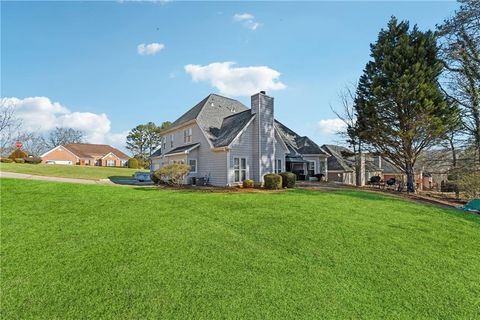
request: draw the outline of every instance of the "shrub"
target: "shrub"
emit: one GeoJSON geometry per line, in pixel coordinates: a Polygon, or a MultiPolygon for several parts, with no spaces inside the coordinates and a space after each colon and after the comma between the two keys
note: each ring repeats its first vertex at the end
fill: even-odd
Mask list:
{"type": "Polygon", "coordinates": [[[185,164],[171,164],[165,166],[158,170],[154,172],[154,175],[160,180],[169,184],[178,185],[182,184],[183,180],[190,171],[191,167],[185,164]]]}
{"type": "Polygon", "coordinates": [[[1,157],[0,162],[5,163],[12,163],[13,161],[12,159],[8,158],[2,158],[1,157]]]}
{"type": "Polygon", "coordinates": [[[254,186],[254,180],[248,179],[247,179],[243,181],[243,188],[253,188],[254,186]]]}
{"type": "Polygon", "coordinates": [[[134,158],[137,160],[138,164],[138,168],[149,169],[150,167],[150,161],[147,159],[146,159],[139,157],[134,158]]]}
{"type": "Polygon", "coordinates": [[[25,159],[21,158],[16,158],[14,159],[15,163],[25,163],[25,159]]]}
{"type": "Polygon", "coordinates": [[[9,156],[10,159],[14,160],[19,158],[24,159],[28,157],[27,153],[19,149],[15,149],[9,156]]]}
{"type": "Polygon", "coordinates": [[[282,187],[285,188],[294,188],[296,183],[296,176],[294,173],[290,172],[283,172],[278,174],[282,177],[282,187]]]}
{"type": "Polygon", "coordinates": [[[40,157],[34,156],[29,157],[25,158],[25,163],[34,164],[38,164],[42,162],[42,159],[40,157]]]}
{"type": "Polygon", "coordinates": [[[458,181],[458,187],[459,191],[465,192],[464,193],[468,200],[469,199],[479,198],[480,196],[480,172],[476,171],[478,172],[472,172],[464,174],[458,181]]]}
{"type": "Polygon", "coordinates": [[[138,167],[138,160],[135,158],[130,158],[128,161],[128,165],[127,163],[128,168],[137,169],[138,167]]]}
{"type": "Polygon", "coordinates": [[[162,181],[154,174],[156,173],[151,173],[150,176],[151,179],[154,184],[158,184],[162,181]]]}
{"type": "Polygon", "coordinates": [[[266,174],[264,177],[264,187],[267,189],[281,189],[282,187],[282,176],[281,176],[277,174],[266,174]]]}

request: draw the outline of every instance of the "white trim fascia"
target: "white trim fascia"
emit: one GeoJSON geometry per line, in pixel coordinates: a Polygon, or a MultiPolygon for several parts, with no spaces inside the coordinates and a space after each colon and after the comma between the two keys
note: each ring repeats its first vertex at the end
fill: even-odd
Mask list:
{"type": "Polygon", "coordinates": [[[244,127],[242,129],[234,138],[228,145],[227,147],[230,148],[233,143],[245,132],[248,127],[253,121],[256,117],[256,114],[254,114],[244,127]]]}
{"type": "Polygon", "coordinates": [[[203,129],[198,123],[196,119],[195,118],[195,122],[199,129],[202,133],[204,136],[210,147],[210,148],[214,148],[214,147],[211,141],[206,134],[203,129]]]}
{"type": "Polygon", "coordinates": [[[211,149],[211,150],[215,152],[221,152],[228,151],[231,149],[227,147],[216,147],[211,149]]]}
{"type": "Polygon", "coordinates": [[[117,156],[117,155],[112,152],[110,152],[108,153],[102,157],[100,158],[103,159],[107,157],[107,156],[111,154],[112,155],[121,160],[121,158],[117,156]]]}
{"type": "Polygon", "coordinates": [[[172,131],[178,130],[184,127],[194,123],[196,122],[196,119],[193,119],[178,125],[174,127],[170,127],[161,132],[162,139],[164,135],[170,133],[172,131]]]}
{"type": "Polygon", "coordinates": [[[78,159],[80,159],[80,158],[67,148],[66,148],[62,145],[58,145],[60,146],[55,147],[52,149],[46,152],[40,156],[42,158],[48,154],[61,147],[62,147],[67,151],[78,159]]]}
{"type": "Polygon", "coordinates": [[[280,142],[286,151],[285,152],[286,154],[289,153],[288,148],[283,139],[281,135],[278,130],[276,125],[274,125],[274,131],[278,136],[280,138],[280,142]]]}

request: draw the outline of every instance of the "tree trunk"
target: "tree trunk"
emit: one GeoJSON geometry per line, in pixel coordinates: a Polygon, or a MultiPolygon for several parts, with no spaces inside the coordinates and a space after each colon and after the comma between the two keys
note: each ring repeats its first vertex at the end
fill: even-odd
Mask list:
{"type": "Polygon", "coordinates": [[[413,166],[411,163],[407,163],[406,166],[407,184],[407,192],[411,192],[413,193],[415,192],[415,188],[414,173],[413,166]]]}

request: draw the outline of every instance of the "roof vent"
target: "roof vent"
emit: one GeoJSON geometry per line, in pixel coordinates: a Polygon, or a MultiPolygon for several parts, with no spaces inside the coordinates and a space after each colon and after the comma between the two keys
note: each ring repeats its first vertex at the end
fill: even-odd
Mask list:
{"type": "Polygon", "coordinates": [[[260,93],[265,95],[266,93],[266,91],[262,91],[264,90],[260,91],[260,93]]]}

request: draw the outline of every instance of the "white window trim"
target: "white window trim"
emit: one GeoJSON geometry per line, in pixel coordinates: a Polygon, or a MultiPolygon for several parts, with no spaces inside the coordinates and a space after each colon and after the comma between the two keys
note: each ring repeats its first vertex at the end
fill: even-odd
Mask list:
{"type": "Polygon", "coordinates": [[[282,172],[283,166],[283,160],[281,158],[277,158],[275,161],[275,173],[279,173],[282,172]],[[278,163],[280,160],[280,168],[278,168],[278,163]]]}
{"type": "Polygon", "coordinates": [[[242,183],[244,180],[242,180],[242,171],[246,172],[245,173],[245,180],[250,179],[249,178],[249,172],[248,159],[245,157],[234,157],[233,160],[233,179],[234,183],[242,183]],[[237,182],[235,179],[235,171],[238,171],[239,173],[239,179],[237,182]],[[245,168],[242,169],[242,164],[241,166],[242,160],[243,158],[245,161],[245,168]],[[238,169],[235,169],[235,160],[238,159],[238,169]]]}
{"type": "Polygon", "coordinates": [[[198,163],[197,159],[191,159],[187,160],[189,161],[189,166],[191,166],[190,163],[190,161],[195,161],[195,171],[191,171],[188,173],[197,173],[198,169],[198,163]]]}
{"type": "Polygon", "coordinates": [[[191,143],[193,140],[193,132],[192,127],[190,127],[183,130],[184,139],[184,143],[191,143]]]}

